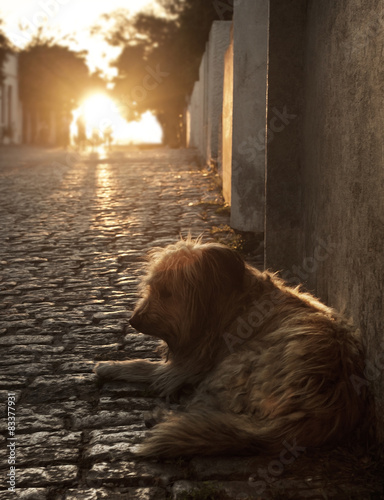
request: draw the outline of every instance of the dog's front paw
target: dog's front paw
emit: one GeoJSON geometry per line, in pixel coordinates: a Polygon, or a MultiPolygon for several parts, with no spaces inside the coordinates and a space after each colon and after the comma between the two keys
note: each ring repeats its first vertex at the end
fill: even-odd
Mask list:
{"type": "Polygon", "coordinates": [[[118,362],[110,361],[99,362],[95,367],[94,370],[95,373],[100,379],[111,380],[118,378],[121,371],[121,367],[120,367],[118,362]]]}

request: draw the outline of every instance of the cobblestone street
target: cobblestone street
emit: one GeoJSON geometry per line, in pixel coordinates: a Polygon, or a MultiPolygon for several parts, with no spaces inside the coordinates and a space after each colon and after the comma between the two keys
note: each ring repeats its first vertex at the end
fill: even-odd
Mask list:
{"type": "Polygon", "coordinates": [[[146,431],[143,414],[164,403],[138,384],[116,383],[99,384],[92,370],[98,359],[155,358],[156,341],[135,332],[127,322],[137,298],[137,285],[146,251],[153,246],[163,246],[189,233],[210,238],[225,235],[229,219],[213,176],[198,167],[193,150],[130,149],[112,152],[108,157],[95,153],[78,156],[59,150],[2,148],[0,163],[0,293],[1,299],[0,341],[1,347],[0,394],[5,417],[9,393],[14,393],[16,401],[15,460],[15,493],[9,492],[11,449],[6,417],[1,420],[0,454],[1,474],[0,500],[19,498],[33,500],[160,499],[283,498],[383,498],[369,495],[377,490],[376,480],[368,470],[372,466],[367,455],[348,457],[336,450],[335,462],[347,461],[357,482],[344,488],[345,478],[334,469],[322,474],[318,457],[299,477],[276,460],[248,457],[163,461],[136,459],[132,451],[146,431]]]}

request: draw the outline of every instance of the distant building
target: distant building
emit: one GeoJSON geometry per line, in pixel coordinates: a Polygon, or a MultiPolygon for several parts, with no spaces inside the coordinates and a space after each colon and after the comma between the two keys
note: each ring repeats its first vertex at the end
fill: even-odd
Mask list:
{"type": "Polygon", "coordinates": [[[18,55],[10,52],[7,56],[3,66],[3,71],[4,79],[0,87],[0,144],[20,144],[22,141],[22,109],[19,97],[18,59],[18,55]]]}

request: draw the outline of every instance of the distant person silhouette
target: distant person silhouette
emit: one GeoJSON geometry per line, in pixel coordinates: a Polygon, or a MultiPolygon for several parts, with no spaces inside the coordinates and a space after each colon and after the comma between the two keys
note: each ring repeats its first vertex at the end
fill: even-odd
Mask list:
{"type": "Polygon", "coordinates": [[[80,150],[85,148],[86,142],[86,126],[84,118],[81,114],[76,121],[77,129],[77,143],[80,150]]]}
{"type": "Polygon", "coordinates": [[[61,118],[60,129],[60,134],[59,138],[60,144],[63,148],[67,149],[70,143],[70,122],[71,122],[70,118],[68,114],[63,114],[61,118]]]}
{"type": "Polygon", "coordinates": [[[111,125],[108,125],[104,130],[103,134],[104,138],[104,142],[108,149],[110,149],[113,141],[113,129],[111,125]]]}

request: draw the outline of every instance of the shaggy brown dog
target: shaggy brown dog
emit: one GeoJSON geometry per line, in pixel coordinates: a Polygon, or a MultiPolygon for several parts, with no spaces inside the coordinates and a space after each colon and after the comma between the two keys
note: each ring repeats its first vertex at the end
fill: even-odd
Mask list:
{"type": "Polygon", "coordinates": [[[168,356],[162,363],[139,360],[99,363],[96,368],[97,375],[103,378],[147,382],[163,396],[175,395],[184,387],[194,388],[184,412],[169,413],[165,421],[156,425],[138,452],[146,456],[163,456],[233,454],[264,452],[278,453],[288,446],[318,446],[338,441],[355,428],[363,413],[366,394],[353,381],[363,379],[363,355],[358,334],[334,311],[309,294],[288,286],[282,280],[267,272],[261,272],[245,263],[236,252],[222,245],[188,239],[162,249],[151,250],[147,274],[142,283],[143,298],[138,304],[129,323],[137,330],[164,340],[168,347],[168,356]]]}

